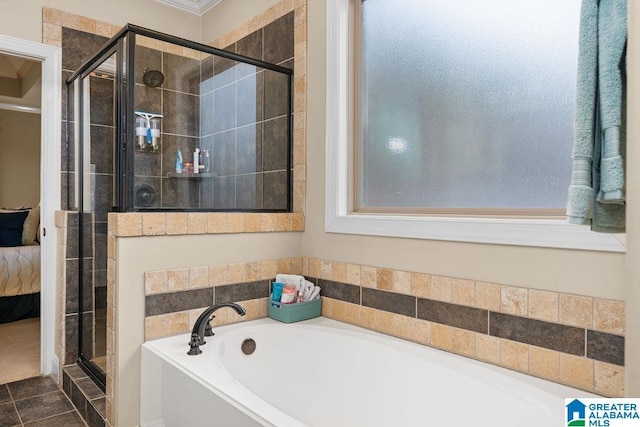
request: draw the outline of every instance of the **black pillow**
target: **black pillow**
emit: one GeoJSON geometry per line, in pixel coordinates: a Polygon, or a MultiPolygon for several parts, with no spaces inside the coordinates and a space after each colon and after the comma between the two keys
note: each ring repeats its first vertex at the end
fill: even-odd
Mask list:
{"type": "Polygon", "coordinates": [[[24,212],[6,213],[0,214],[0,247],[22,246],[22,236],[23,226],[29,212],[24,212]]]}

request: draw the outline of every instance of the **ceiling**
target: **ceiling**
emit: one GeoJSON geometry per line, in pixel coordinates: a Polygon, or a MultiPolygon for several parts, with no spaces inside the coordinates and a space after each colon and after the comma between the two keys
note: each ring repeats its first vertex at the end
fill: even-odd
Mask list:
{"type": "Polygon", "coordinates": [[[199,16],[202,16],[224,0],[155,0],[156,2],[168,5],[199,16]]]}
{"type": "Polygon", "coordinates": [[[19,57],[6,55],[0,55],[0,108],[7,109],[21,110],[23,107],[40,108],[41,96],[41,82],[42,70],[40,62],[30,60],[19,57]]]}

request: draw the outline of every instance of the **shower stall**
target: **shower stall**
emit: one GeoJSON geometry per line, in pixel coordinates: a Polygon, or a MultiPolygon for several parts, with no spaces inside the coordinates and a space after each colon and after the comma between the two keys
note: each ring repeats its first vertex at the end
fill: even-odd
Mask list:
{"type": "Polygon", "coordinates": [[[292,62],[275,64],[157,32],[128,24],[67,80],[67,130],[66,135],[67,160],[73,167],[66,183],[71,210],[78,210],[78,247],[80,251],[77,276],[79,287],[78,363],[101,387],[105,384],[106,354],[107,216],[109,212],[182,212],[201,211],[258,212],[291,212],[292,201],[292,62]]]}

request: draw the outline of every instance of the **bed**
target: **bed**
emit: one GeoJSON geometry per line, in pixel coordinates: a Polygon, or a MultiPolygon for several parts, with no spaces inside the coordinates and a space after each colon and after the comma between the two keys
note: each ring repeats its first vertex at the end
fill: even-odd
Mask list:
{"type": "Polygon", "coordinates": [[[0,324],[11,322],[27,318],[39,317],[40,312],[41,267],[40,262],[40,246],[38,242],[37,233],[39,226],[39,208],[32,209],[0,209],[0,324]]]}

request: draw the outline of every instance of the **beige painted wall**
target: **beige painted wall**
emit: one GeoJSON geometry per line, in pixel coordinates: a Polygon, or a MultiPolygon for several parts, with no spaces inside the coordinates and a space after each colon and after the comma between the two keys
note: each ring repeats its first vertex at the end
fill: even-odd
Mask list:
{"type": "MultiPolygon", "coordinates": [[[[118,285],[116,331],[116,344],[118,351],[116,387],[117,417],[117,426],[133,426],[139,424],[140,410],[139,400],[140,392],[140,346],[144,341],[145,309],[144,272],[163,269],[234,263],[243,263],[262,260],[300,257],[301,233],[255,233],[250,235],[242,234],[172,236],[132,238],[118,238],[117,243],[118,269],[117,274],[118,285]]],[[[185,342],[185,353],[188,348],[185,342]]]]}
{"type": "Polygon", "coordinates": [[[130,23],[186,38],[195,41],[201,41],[201,19],[197,16],[156,2],[152,0],[111,0],[107,1],[91,0],[2,0],[0,4],[0,33],[37,42],[42,42],[42,7],[45,6],[99,20],[121,26],[130,23]]]}
{"type": "Polygon", "coordinates": [[[202,38],[204,43],[209,43],[239,26],[251,18],[263,12],[281,0],[225,0],[202,17],[202,38]]]}
{"type": "Polygon", "coordinates": [[[636,1],[629,1],[629,31],[628,54],[628,95],[627,124],[628,128],[627,159],[627,238],[628,246],[627,259],[628,275],[626,280],[627,328],[625,353],[626,357],[626,382],[625,387],[627,395],[631,397],[640,397],[640,341],[640,335],[637,329],[640,325],[640,83],[638,79],[640,75],[640,4],[636,1]]]}
{"type": "Polygon", "coordinates": [[[40,125],[41,115],[4,110],[0,110],[0,207],[36,206],[40,200],[40,156],[41,144],[40,125]]]}

